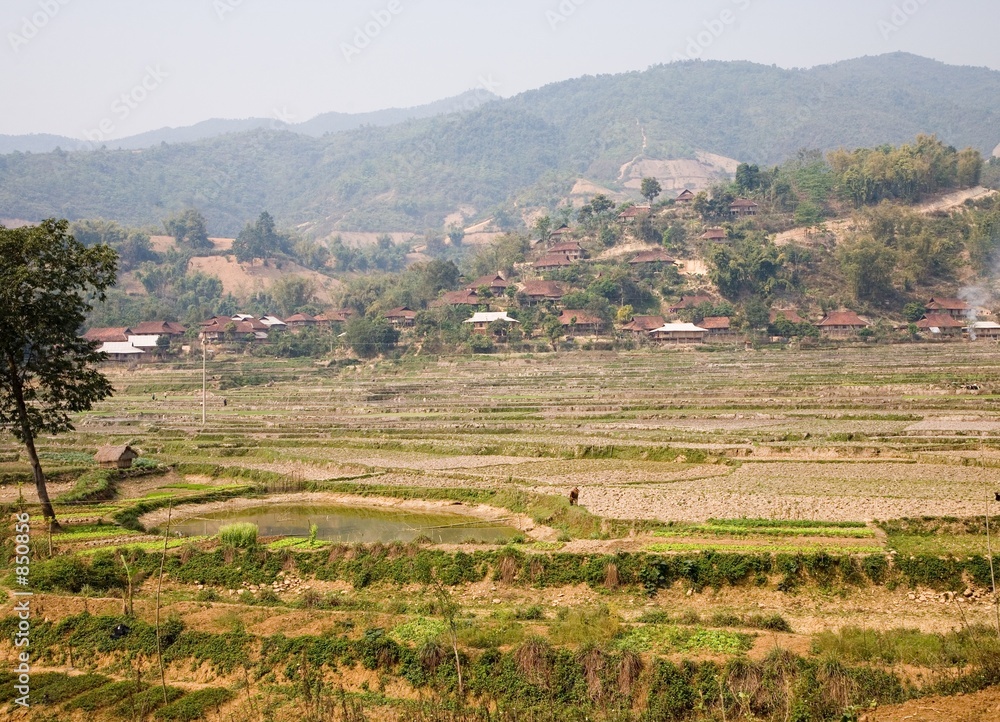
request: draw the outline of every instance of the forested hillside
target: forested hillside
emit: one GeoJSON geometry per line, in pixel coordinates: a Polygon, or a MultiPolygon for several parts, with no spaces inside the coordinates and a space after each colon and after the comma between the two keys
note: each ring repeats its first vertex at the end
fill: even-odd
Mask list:
{"type": "MultiPolygon", "coordinates": [[[[366,127],[316,138],[288,131],[263,129],[186,144],[162,145],[139,152],[106,150],[0,155],[0,217],[35,219],[52,216],[112,218],[133,225],[154,224],[171,213],[190,207],[201,209],[214,233],[233,234],[263,207],[320,235],[336,230],[419,231],[442,226],[447,215],[464,206],[473,217],[488,217],[501,207],[556,206],[580,176],[616,189],[622,165],[640,156],[652,159],[685,158],[702,149],[752,163],[775,164],[806,148],[825,150],[903,142],[921,133],[935,133],[946,143],[990,153],[1000,138],[1000,72],[952,66],[897,53],[806,70],[789,70],[747,63],[695,62],[658,66],[643,72],[585,78],[559,83],[467,112],[381,127],[366,127]]],[[[518,223],[517,212],[504,214],[518,223]]]]}
{"type": "MultiPolygon", "coordinates": [[[[367,126],[390,126],[412,120],[471,110],[498,98],[482,87],[454,97],[411,108],[394,108],[362,113],[327,112],[303,122],[295,122],[293,118],[257,117],[242,119],[209,119],[190,126],[174,128],[167,127],[107,142],[108,147],[114,149],[145,149],[164,143],[194,142],[227,134],[245,132],[259,129],[286,130],[315,137],[367,126]]],[[[0,153],[23,152],[44,153],[58,150],[94,150],[94,142],[86,139],[39,133],[24,135],[0,135],[0,153]]]]}

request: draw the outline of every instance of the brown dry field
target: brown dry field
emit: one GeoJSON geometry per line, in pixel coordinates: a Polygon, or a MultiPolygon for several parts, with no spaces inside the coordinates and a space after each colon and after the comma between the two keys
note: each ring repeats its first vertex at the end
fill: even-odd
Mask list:
{"type": "Polygon", "coordinates": [[[683,350],[405,360],[338,368],[260,359],[219,357],[209,365],[208,424],[200,425],[200,370],[198,360],[133,368],[108,368],[117,395],[77,420],[77,433],[41,440],[43,453],[85,452],[106,441],[128,442],[161,461],[211,463],[269,471],[311,481],[371,475],[363,482],[428,487],[520,488],[559,495],[579,486],[582,504],[601,517],[686,521],[739,517],[859,521],[926,515],[968,516],[980,513],[1000,461],[1000,353],[993,343],[773,351],[683,350]],[[231,375],[252,375],[255,385],[221,390],[231,375]]]}
{"type": "MultiPolygon", "coordinates": [[[[207,464],[276,473],[294,482],[349,481],[354,484],[425,489],[512,489],[559,496],[579,486],[581,505],[601,518],[699,523],[715,517],[869,522],[910,516],[979,515],[1000,469],[1000,350],[994,343],[782,350],[708,349],[390,360],[351,366],[218,355],[208,366],[207,424],[202,427],[199,360],[109,370],[116,396],[76,419],[77,432],[39,440],[43,461],[54,473],[105,443],[128,443],[161,462],[207,464]],[[247,382],[229,389],[234,376],[247,382]]],[[[549,623],[559,609],[607,607],[627,625],[649,611],[689,614],[779,614],[790,623],[793,633],[759,632],[749,657],[760,660],[776,645],[808,656],[815,633],[852,626],[883,631],[902,627],[940,634],[992,619],[986,597],[956,601],[885,586],[778,592],[773,578],[766,587],[707,589],[693,595],[678,584],[649,598],[638,589],[605,590],[581,586],[543,589],[488,580],[455,588],[454,595],[471,621],[494,624],[496,611],[541,606],[549,623]]],[[[355,589],[344,581],[303,583],[318,594],[337,595],[364,612],[295,608],[304,587],[279,591],[282,606],[261,608],[236,603],[236,590],[220,589],[218,601],[194,601],[197,589],[166,579],[162,615],[179,614],[189,629],[219,634],[239,619],[250,634],[321,634],[352,618],[366,627],[391,627],[409,618],[391,611],[391,599],[406,599],[414,609],[434,592],[414,584],[389,593],[383,588],[355,589]]],[[[521,518],[536,551],[603,553],[646,550],[653,542],[725,549],[732,545],[768,549],[769,539],[696,539],[634,531],[623,538],[564,539],[553,530],[521,518]]],[[[868,721],[1000,719],[996,689],[963,698],[926,698],[869,712],[868,721]]],[[[198,471],[128,481],[117,504],[154,495],[230,485],[235,480],[198,471]]],[[[52,621],[85,611],[104,614],[120,613],[123,600],[51,594],[37,596],[36,613],[52,621]]],[[[844,552],[886,545],[882,533],[863,539],[780,538],[772,543],[794,547],[822,543],[844,552]]],[[[167,670],[167,681],[192,689],[205,684],[238,686],[241,682],[178,664],[167,670]]],[[[57,550],[86,550],[112,542],[156,542],[152,536],[129,535],[57,545],[57,550]]],[[[248,503],[355,501],[356,497],[296,493],[248,503]]],[[[148,622],[155,614],[153,578],[138,591],[136,614],[148,622]]],[[[438,510],[448,502],[377,498],[363,503],[438,510]]],[[[0,447],[7,468],[24,468],[15,443],[0,447]]],[[[503,515],[504,510],[469,506],[459,511],[485,517],[503,515]]],[[[359,670],[350,685],[375,684],[378,676],[359,670]]],[[[174,518],[213,509],[181,506],[173,509],[174,518]]],[[[19,489],[0,486],[0,501],[13,501],[19,489]]],[[[71,482],[53,482],[53,496],[71,488],[71,482]]],[[[68,522],[77,523],[72,506],[60,508],[68,522]]],[[[387,693],[403,698],[412,692],[390,686],[387,693]]],[[[445,548],[471,551],[485,547],[472,544],[445,548]]],[[[161,523],[163,511],[145,521],[161,523]]]]}

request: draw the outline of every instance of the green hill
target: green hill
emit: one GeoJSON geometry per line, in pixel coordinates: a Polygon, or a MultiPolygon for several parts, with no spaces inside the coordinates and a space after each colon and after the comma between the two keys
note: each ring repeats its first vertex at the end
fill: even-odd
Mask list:
{"type": "Polygon", "coordinates": [[[107,217],[133,225],[153,224],[185,206],[202,209],[214,234],[234,234],[264,207],[290,223],[309,224],[315,234],[339,230],[421,230],[441,227],[446,216],[464,205],[483,218],[501,205],[555,205],[581,176],[615,189],[620,167],[638,155],[655,160],[688,158],[700,150],[760,164],[778,163],[805,147],[822,150],[903,142],[921,133],[934,133],[956,147],[971,146],[989,155],[1000,137],[1000,71],[949,66],[907,54],[892,54],[804,70],[788,70],[742,62],[690,62],[658,66],[642,72],[584,78],[558,83],[464,113],[410,121],[386,127],[366,127],[316,138],[290,131],[261,129],[183,144],[164,144],[144,150],[17,153],[0,156],[0,217],[31,219],[54,216],[71,218],[107,217]]]}

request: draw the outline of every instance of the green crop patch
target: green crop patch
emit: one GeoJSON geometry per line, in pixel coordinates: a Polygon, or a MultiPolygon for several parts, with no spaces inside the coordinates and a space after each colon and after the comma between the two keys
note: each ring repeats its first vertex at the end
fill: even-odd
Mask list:
{"type": "Polygon", "coordinates": [[[154,715],[156,719],[172,722],[193,722],[202,718],[210,711],[217,712],[222,705],[233,699],[234,693],[227,689],[219,688],[205,688],[185,694],[175,701],[158,709],[154,715]]]}
{"type": "Polygon", "coordinates": [[[646,652],[668,653],[673,652],[694,652],[703,651],[724,654],[737,655],[747,652],[753,645],[754,635],[714,629],[696,628],[692,629],[665,625],[644,625],[633,628],[614,643],[621,650],[641,653],[646,652]]]}

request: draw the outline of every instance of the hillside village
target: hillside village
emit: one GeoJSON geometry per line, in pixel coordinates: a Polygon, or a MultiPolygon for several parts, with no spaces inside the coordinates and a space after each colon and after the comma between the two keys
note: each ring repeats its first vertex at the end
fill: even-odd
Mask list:
{"type": "Polygon", "coordinates": [[[920,137],[915,146],[808,157],[794,165],[767,170],[741,163],[732,182],[666,195],[656,177],[642,179],[643,201],[614,201],[608,193],[596,193],[584,202],[526,215],[524,231],[469,234],[453,226],[443,238],[431,234],[398,243],[387,237],[368,247],[348,246],[338,237],[328,242],[304,241],[279,231],[266,212],[235,239],[208,239],[203,219],[193,210],[166,224],[175,236],[158,239],[159,261],[126,258],[120,293],[96,312],[87,335],[117,362],[158,359],[202,343],[279,357],[341,353],[371,356],[399,349],[423,353],[633,348],[639,345],[766,344],[839,342],[984,341],[1000,338],[989,285],[993,257],[1000,244],[1000,207],[996,192],[978,185],[986,165],[977,152],[949,149],[934,138],[920,137]],[[869,178],[860,192],[856,177],[897,156],[923,161],[927,179],[869,178]],[[258,284],[252,289],[207,274],[210,269],[233,269],[258,284]]]}

